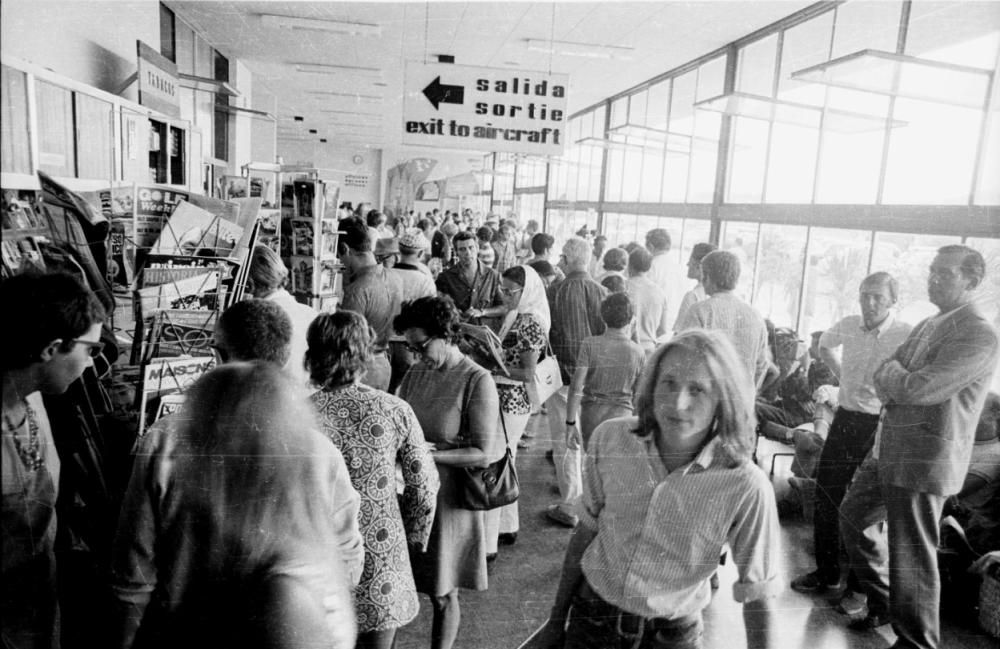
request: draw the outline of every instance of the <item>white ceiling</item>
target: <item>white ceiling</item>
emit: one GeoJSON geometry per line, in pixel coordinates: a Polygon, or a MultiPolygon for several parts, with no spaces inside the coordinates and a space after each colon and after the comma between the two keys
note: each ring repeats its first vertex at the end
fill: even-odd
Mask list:
{"type": "Polygon", "coordinates": [[[570,74],[568,105],[572,113],[702,55],[814,3],[800,0],[758,1],[702,0],[698,1],[622,2],[290,2],[172,1],[165,3],[224,55],[241,59],[254,74],[254,84],[263,83],[278,99],[279,141],[300,137],[312,127],[331,142],[353,142],[381,147],[398,145],[402,128],[402,97],[404,61],[435,62],[438,54],[454,55],[456,64],[570,74]],[[350,35],[327,32],[284,29],[262,25],[261,13],[375,24],[381,26],[381,36],[350,35]],[[629,61],[553,55],[527,49],[527,38],[632,47],[635,51],[629,61]],[[382,79],[298,72],[295,62],[381,68],[382,79]],[[380,104],[356,95],[382,97],[380,104]],[[292,115],[304,116],[304,123],[292,122],[292,115]],[[342,97],[314,91],[344,93],[342,97]]]}

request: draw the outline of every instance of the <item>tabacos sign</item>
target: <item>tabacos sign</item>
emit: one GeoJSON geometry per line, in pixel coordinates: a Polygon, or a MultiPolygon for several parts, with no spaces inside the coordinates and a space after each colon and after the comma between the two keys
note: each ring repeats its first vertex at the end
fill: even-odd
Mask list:
{"type": "Polygon", "coordinates": [[[568,75],[444,64],[426,65],[409,63],[406,70],[402,142],[406,144],[489,151],[505,151],[541,155],[557,155],[562,153],[566,136],[568,75]]]}

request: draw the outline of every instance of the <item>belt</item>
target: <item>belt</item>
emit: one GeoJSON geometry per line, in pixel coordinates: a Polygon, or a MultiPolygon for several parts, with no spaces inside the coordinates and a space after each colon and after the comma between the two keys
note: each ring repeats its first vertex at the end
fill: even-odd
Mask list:
{"type": "Polygon", "coordinates": [[[679,636],[688,631],[691,627],[700,623],[701,619],[701,612],[676,618],[653,617],[649,618],[626,611],[606,601],[595,592],[584,578],[577,590],[577,595],[588,601],[594,613],[604,619],[615,621],[615,631],[620,637],[633,641],[633,646],[638,646],[644,636],[648,633],[656,633],[666,637],[679,636]]]}

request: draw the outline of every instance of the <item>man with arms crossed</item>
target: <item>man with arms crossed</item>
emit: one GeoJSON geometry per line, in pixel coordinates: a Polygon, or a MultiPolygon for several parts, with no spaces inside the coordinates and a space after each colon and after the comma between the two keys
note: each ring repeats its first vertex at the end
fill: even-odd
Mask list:
{"type": "Polygon", "coordinates": [[[896,353],[874,373],[874,386],[883,406],[879,438],[857,473],[842,506],[841,534],[854,570],[869,596],[869,614],[861,623],[861,628],[872,628],[891,620],[898,639],[891,649],[937,649],[940,645],[939,605],[940,583],[937,562],[939,522],[946,497],[959,492],[970,462],[974,434],[998,357],[998,334],[973,303],[973,294],[985,276],[985,263],[980,253],[966,246],[954,245],[940,248],[929,269],[928,296],[940,313],[919,323],[896,353]],[[871,535],[870,528],[883,520],[888,521],[888,548],[880,535],[871,535]],[[888,608],[888,619],[877,617],[888,608]]]}

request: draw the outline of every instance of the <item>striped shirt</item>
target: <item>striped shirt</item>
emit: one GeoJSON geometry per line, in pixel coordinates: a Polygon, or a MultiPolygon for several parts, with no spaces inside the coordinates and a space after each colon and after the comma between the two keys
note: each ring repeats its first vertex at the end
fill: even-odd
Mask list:
{"type": "Polygon", "coordinates": [[[552,285],[549,290],[549,302],[552,321],[550,334],[552,347],[561,368],[563,383],[568,385],[575,370],[581,344],[585,338],[603,333],[606,328],[600,314],[600,306],[607,293],[606,289],[592,279],[583,271],[576,271],[568,274],[566,279],[552,285]]]}
{"type": "Polygon", "coordinates": [[[751,306],[730,292],[721,292],[713,295],[708,299],[691,306],[677,327],[678,332],[694,328],[700,328],[722,331],[728,335],[758,389],[765,376],[769,363],[767,340],[767,329],[763,317],[751,306]]]}
{"type": "Polygon", "coordinates": [[[851,411],[876,415],[880,413],[882,404],[875,391],[873,375],[875,371],[907,338],[912,328],[909,324],[896,320],[891,311],[884,321],[872,330],[865,329],[862,315],[847,316],[821,335],[819,343],[821,347],[832,349],[842,346],[839,406],[851,411]]]}
{"type": "Polygon", "coordinates": [[[780,532],[773,490],[763,470],[751,463],[729,468],[721,455],[716,457],[717,441],[710,442],[692,462],[670,473],[665,469],[652,436],[634,434],[639,420],[633,416],[604,421],[594,432],[586,459],[579,521],[598,533],[584,554],[580,565],[589,584],[600,597],[621,609],[640,616],[674,619],[698,613],[711,602],[709,579],[717,567],[723,545],[728,542],[740,576],[734,587],[734,599],[742,603],[779,593],[780,532]]]}

